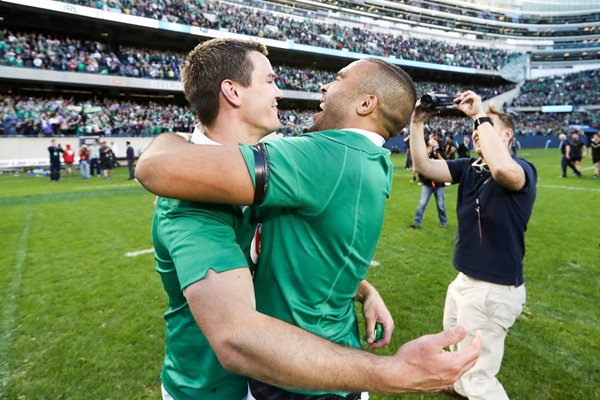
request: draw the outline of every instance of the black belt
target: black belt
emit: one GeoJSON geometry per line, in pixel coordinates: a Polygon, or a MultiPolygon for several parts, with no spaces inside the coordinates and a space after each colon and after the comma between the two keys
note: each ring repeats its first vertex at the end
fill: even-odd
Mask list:
{"type": "Polygon", "coordinates": [[[345,397],[334,394],[314,395],[309,395],[290,392],[280,388],[258,381],[249,378],[249,385],[252,396],[257,400],[361,400],[361,393],[351,393],[345,396],[345,397]]]}

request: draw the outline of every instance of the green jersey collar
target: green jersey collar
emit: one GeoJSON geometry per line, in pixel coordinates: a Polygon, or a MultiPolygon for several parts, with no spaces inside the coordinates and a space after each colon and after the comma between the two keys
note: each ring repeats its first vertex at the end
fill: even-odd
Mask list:
{"type": "Polygon", "coordinates": [[[364,136],[374,143],[377,147],[382,147],[385,142],[385,140],[383,137],[376,133],[371,131],[355,128],[347,128],[341,130],[350,131],[364,136]]]}

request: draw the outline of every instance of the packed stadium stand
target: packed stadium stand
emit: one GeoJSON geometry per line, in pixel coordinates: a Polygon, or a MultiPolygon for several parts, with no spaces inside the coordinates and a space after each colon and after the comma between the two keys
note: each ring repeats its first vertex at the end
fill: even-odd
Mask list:
{"type": "MultiPolygon", "coordinates": [[[[334,79],[336,71],[356,59],[372,56],[383,58],[404,68],[415,80],[419,94],[430,92],[453,94],[470,88],[516,116],[519,123],[518,134],[525,136],[549,135],[553,141],[557,134],[574,130],[593,131],[599,127],[600,91],[600,6],[594,1],[582,0],[569,7],[559,2],[543,5],[533,1],[483,0],[479,1],[419,0],[331,0],[323,1],[301,0],[164,1],[122,0],[0,0],[0,137],[41,136],[108,136],[131,137],[152,136],[165,131],[191,131],[197,119],[183,97],[179,74],[187,53],[199,42],[210,38],[231,36],[252,38],[267,44],[279,85],[286,97],[279,103],[282,135],[298,135],[310,127],[312,112],[318,108],[320,85],[334,79]]],[[[457,135],[470,134],[470,121],[458,116],[432,119],[429,129],[457,135]]]]}

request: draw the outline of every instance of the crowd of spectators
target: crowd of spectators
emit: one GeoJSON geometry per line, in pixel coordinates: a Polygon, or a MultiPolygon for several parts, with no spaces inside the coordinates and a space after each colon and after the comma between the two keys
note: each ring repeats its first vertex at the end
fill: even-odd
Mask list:
{"type": "Polygon", "coordinates": [[[150,102],[144,104],[106,99],[98,99],[79,101],[72,98],[57,97],[48,99],[35,97],[23,97],[1,96],[0,101],[0,115],[4,135],[41,135],[48,136],[63,135],[148,136],[170,131],[189,131],[195,122],[195,116],[193,111],[190,107],[150,102]]]}
{"type": "Polygon", "coordinates": [[[600,69],[596,69],[560,76],[546,77],[526,82],[521,88],[520,94],[512,103],[513,106],[533,106],[556,105],[595,105],[600,104],[600,69]]]}
{"type": "Polygon", "coordinates": [[[3,28],[0,32],[0,64],[19,67],[28,67],[60,71],[82,72],[117,75],[132,77],[167,79],[179,79],[179,67],[183,58],[181,54],[164,51],[140,49],[136,49],[125,47],[112,48],[107,44],[97,41],[89,41],[58,37],[39,33],[15,33],[3,28]]]}
{"type": "Polygon", "coordinates": [[[393,56],[397,58],[449,65],[494,70],[499,69],[519,54],[503,50],[469,46],[439,41],[412,38],[396,33],[389,33],[374,30],[364,26],[350,26],[319,20],[316,13],[305,18],[277,13],[241,5],[210,0],[195,2],[184,2],[172,0],[153,2],[142,0],[63,0],[64,2],[102,9],[111,9],[127,14],[205,28],[224,30],[234,33],[280,40],[292,40],[298,43],[333,49],[346,50],[370,55],[393,56]]]}
{"type": "MultiPolygon", "coordinates": [[[[51,98],[8,96],[0,96],[0,117],[2,134],[7,136],[14,135],[39,136],[84,136],[91,135],[114,136],[153,136],[165,132],[191,132],[197,121],[192,107],[151,102],[141,103],[103,99],[77,100],[73,98],[55,97],[51,98]]],[[[279,114],[282,124],[280,132],[287,136],[294,136],[302,133],[311,125],[313,112],[298,110],[280,110],[279,114]]]]}
{"type": "MultiPolygon", "coordinates": [[[[71,38],[61,38],[40,33],[14,33],[5,29],[0,31],[0,65],[36,68],[49,70],[94,73],[157,79],[179,79],[179,69],[183,64],[187,54],[118,46],[114,50],[107,44],[96,41],[84,41],[71,38]]],[[[284,65],[274,66],[277,77],[277,84],[282,89],[317,92],[321,84],[333,81],[337,75],[333,72],[313,69],[304,69],[284,65]]],[[[454,94],[465,89],[459,84],[423,81],[416,84],[419,93],[433,92],[454,94]]],[[[510,86],[488,86],[476,85],[471,87],[485,98],[491,98],[511,88],[510,86]]]]}
{"type": "MultiPolygon", "coordinates": [[[[78,100],[71,98],[56,97],[52,98],[7,96],[0,96],[0,134],[7,135],[51,136],[90,135],[117,136],[152,136],[165,132],[182,131],[191,132],[197,121],[192,107],[165,103],[148,102],[140,103],[110,99],[100,99],[78,100]]],[[[551,135],[569,131],[569,125],[588,125],[600,128],[600,111],[587,113],[523,113],[515,115],[517,124],[516,135],[551,135]]],[[[458,116],[435,116],[427,121],[426,132],[456,135],[470,135],[472,130],[472,122],[469,118],[458,116]]],[[[286,136],[295,136],[307,131],[312,124],[313,110],[282,109],[278,112],[282,124],[279,132],[286,136]]]]}

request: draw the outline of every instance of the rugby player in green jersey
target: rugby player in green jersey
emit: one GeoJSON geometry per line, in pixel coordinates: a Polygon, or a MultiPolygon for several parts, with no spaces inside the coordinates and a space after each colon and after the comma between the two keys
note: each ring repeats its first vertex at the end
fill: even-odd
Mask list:
{"type": "MultiPolygon", "coordinates": [[[[194,281],[176,282],[185,295],[178,299],[186,304],[224,369],[252,378],[250,399],[317,398],[360,398],[362,390],[386,393],[439,390],[451,384],[475,363],[479,349],[479,339],[459,353],[446,353],[442,349],[463,339],[465,331],[458,328],[419,338],[402,346],[394,356],[376,356],[360,349],[353,299],[371,295],[379,303],[380,297],[364,280],[368,264],[374,252],[382,223],[385,201],[391,190],[391,165],[388,152],[380,147],[386,138],[402,129],[410,117],[416,99],[412,80],[400,69],[380,60],[368,59],[353,63],[339,72],[337,80],[323,87],[322,112],[315,116],[314,132],[294,139],[278,140],[255,146],[213,146],[191,145],[173,135],[164,135],[156,139],[138,163],[137,177],[151,192],[172,198],[228,204],[262,204],[262,246],[253,287],[252,276],[248,268],[214,268],[207,262],[202,275],[194,281]]],[[[264,53],[256,51],[247,56],[253,66],[250,86],[226,79],[219,85],[219,114],[225,112],[222,125],[205,123],[207,131],[237,134],[244,131],[263,135],[277,128],[270,123],[276,119],[276,103],[281,94],[273,83],[274,77],[264,53]]],[[[384,322],[384,338],[380,345],[389,343],[391,323],[386,310],[370,319],[370,332],[378,319],[384,322]]],[[[184,244],[191,258],[195,247],[198,260],[204,256],[203,242],[191,240],[184,244]]],[[[204,100],[199,96],[197,104],[186,87],[186,95],[198,112],[204,100]]],[[[224,249],[240,238],[230,234],[225,240],[224,249]]],[[[179,242],[166,246],[168,250],[178,250],[179,242]]],[[[184,75],[184,87],[195,77],[184,75]]],[[[218,240],[210,251],[219,252],[218,240]]],[[[172,278],[181,279],[179,271],[172,278]]]]}

